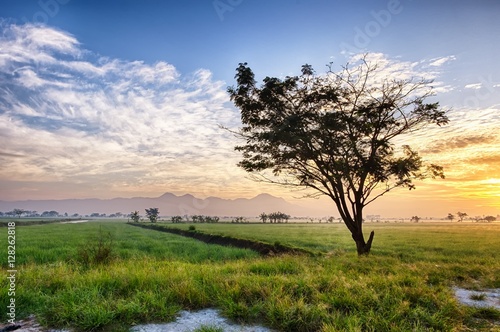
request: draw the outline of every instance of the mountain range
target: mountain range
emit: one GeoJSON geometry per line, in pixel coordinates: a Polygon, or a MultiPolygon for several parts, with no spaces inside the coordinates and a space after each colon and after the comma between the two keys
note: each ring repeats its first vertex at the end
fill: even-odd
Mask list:
{"type": "Polygon", "coordinates": [[[178,196],[171,193],[166,193],[158,197],[146,197],[99,199],[79,199],[45,200],[0,201],[0,211],[5,212],[20,209],[34,211],[41,214],[45,211],[56,211],[62,214],[67,213],[71,215],[77,213],[81,215],[89,215],[93,213],[105,214],[109,215],[119,212],[127,214],[137,210],[143,215],[146,208],[159,208],[160,215],[164,216],[185,215],[232,216],[256,217],[263,212],[267,213],[279,211],[294,216],[316,215],[315,211],[292,204],[281,198],[266,194],[261,194],[253,198],[224,199],[216,197],[201,199],[189,194],[178,196]]]}

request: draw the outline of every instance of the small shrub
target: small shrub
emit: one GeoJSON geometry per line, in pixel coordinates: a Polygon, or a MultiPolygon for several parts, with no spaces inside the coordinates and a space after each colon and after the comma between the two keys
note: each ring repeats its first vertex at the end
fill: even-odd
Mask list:
{"type": "Polygon", "coordinates": [[[96,237],[87,239],[89,240],[77,250],[77,261],[85,266],[105,264],[111,261],[113,257],[113,240],[111,232],[105,232],[99,227],[99,231],[96,237]]]}
{"type": "Polygon", "coordinates": [[[500,311],[497,310],[493,308],[487,307],[489,308],[478,308],[474,314],[473,315],[474,317],[482,319],[496,320],[500,320],[500,311]]]}
{"type": "Polygon", "coordinates": [[[482,301],[486,300],[487,297],[486,294],[482,293],[480,294],[472,294],[470,295],[470,299],[476,301],[482,301]]]}
{"type": "Polygon", "coordinates": [[[196,229],[197,228],[193,225],[190,225],[188,229],[190,231],[195,231],[196,229]]]}

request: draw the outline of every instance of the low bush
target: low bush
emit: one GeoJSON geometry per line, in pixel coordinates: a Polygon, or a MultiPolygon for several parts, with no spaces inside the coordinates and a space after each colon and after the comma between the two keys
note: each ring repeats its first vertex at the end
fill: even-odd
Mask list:
{"type": "Polygon", "coordinates": [[[98,233],[94,236],[89,238],[87,242],[83,245],[79,247],[77,253],[76,260],[83,265],[88,267],[89,266],[105,264],[110,262],[113,258],[113,238],[111,232],[104,232],[100,227],[98,233]]]}

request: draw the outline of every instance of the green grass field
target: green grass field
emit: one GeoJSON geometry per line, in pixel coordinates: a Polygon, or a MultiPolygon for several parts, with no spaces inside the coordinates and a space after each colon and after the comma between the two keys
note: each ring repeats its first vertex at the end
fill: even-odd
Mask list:
{"type": "MultiPolygon", "coordinates": [[[[466,223],[461,224],[435,223],[406,224],[402,223],[392,224],[367,223],[364,227],[367,235],[371,230],[375,230],[375,238],[372,250],[372,256],[397,258],[408,261],[447,262],[462,262],[469,259],[473,262],[489,265],[496,261],[500,260],[500,223],[488,224],[466,223]]],[[[239,225],[229,224],[195,224],[196,229],[204,232],[258,240],[271,243],[278,241],[283,244],[304,248],[323,253],[336,253],[340,252],[352,254],[356,252],[355,245],[346,228],[343,224],[291,224],[243,224],[239,225]]],[[[168,224],[168,227],[189,228],[184,224],[168,224]]]]}
{"type": "MultiPolygon", "coordinates": [[[[251,251],[210,245],[174,235],[133,227],[122,223],[95,222],[82,224],[52,224],[16,228],[16,267],[18,271],[16,283],[16,311],[18,319],[34,313],[44,325],[55,327],[71,326],[83,331],[126,331],[129,325],[146,322],[164,322],[172,320],[180,309],[219,308],[228,317],[240,322],[257,322],[280,331],[495,331],[494,321],[500,320],[500,312],[488,309],[475,309],[462,306],[455,300],[451,286],[458,286],[476,289],[500,287],[500,224],[366,224],[366,230],[376,230],[374,245],[371,256],[358,258],[348,232],[343,225],[271,224],[195,224],[197,230],[301,247],[323,253],[318,257],[298,256],[259,257],[251,251]],[[103,264],[82,264],[79,255],[82,249],[98,246],[99,233],[103,237],[111,234],[112,256],[103,264]]],[[[3,271],[6,276],[7,229],[1,228],[0,247],[4,247],[5,255],[0,255],[3,271]]],[[[8,303],[7,280],[2,278],[0,300],[4,309],[8,303]]],[[[175,226],[187,229],[187,224],[175,226]]]]}
{"type": "MultiPolygon", "coordinates": [[[[126,225],[122,222],[88,222],[90,223],[38,225],[26,227],[17,227],[16,233],[16,251],[17,264],[24,264],[28,263],[39,264],[62,262],[69,262],[74,259],[79,249],[95,242],[100,232],[111,235],[112,245],[117,259],[122,260],[132,259],[137,260],[144,259],[177,260],[185,262],[198,263],[206,260],[211,261],[256,257],[257,255],[251,251],[209,245],[190,239],[163,233],[134,228],[126,225]]],[[[1,266],[6,266],[6,254],[0,257],[1,266]]],[[[7,240],[6,236],[1,240],[7,240]]]]}

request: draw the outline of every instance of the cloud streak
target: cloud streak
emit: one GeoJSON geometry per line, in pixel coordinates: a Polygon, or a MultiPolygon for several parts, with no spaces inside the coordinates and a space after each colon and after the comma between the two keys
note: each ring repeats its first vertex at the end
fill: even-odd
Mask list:
{"type": "Polygon", "coordinates": [[[452,55],[452,56],[443,57],[432,59],[429,65],[430,66],[434,67],[438,67],[442,66],[448,62],[456,60],[456,57],[452,55]]]}
{"type": "Polygon", "coordinates": [[[456,88],[439,80],[441,73],[441,66],[452,60],[456,60],[454,56],[429,60],[424,60],[417,62],[404,61],[397,59],[393,59],[382,53],[371,53],[365,54],[361,53],[351,57],[348,62],[354,66],[358,66],[363,58],[368,63],[372,65],[376,65],[376,69],[374,75],[369,83],[375,85],[388,78],[405,81],[415,81],[424,80],[432,82],[432,89],[434,93],[449,93],[456,88]]]}
{"type": "Polygon", "coordinates": [[[467,147],[471,147],[476,148],[480,145],[495,143],[498,140],[496,136],[485,135],[472,134],[468,136],[463,136],[451,137],[448,139],[439,141],[430,145],[424,152],[429,153],[441,153],[452,150],[457,149],[463,149],[467,147]]]}
{"type": "MultiPolygon", "coordinates": [[[[181,73],[171,64],[161,61],[150,64],[140,61],[128,61],[100,56],[84,48],[78,40],[69,33],[48,27],[28,24],[24,26],[0,24],[0,165],[0,200],[136,196],[154,196],[165,192],[192,193],[199,197],[216,196],[229,198],[254,196],[264,191],[287,197],[300,196],[295,193],[283,192],[281,188],[254,183],[245,178],[245,172],[235,166],[240,157],[233,148],[238,142],[231,134],[219,128],[219,124],[233,128],[240,126],[239,113],[231,106],[226,90],[226,83],[215,79],[210,71],[202,68],[190,73],[181,73]]],[[[411,145],[423,153],[424,158],[444,166],[449,181],[434,185],[426,183],[418,194],[429,198],[435,188],[441,197],[466,197],[460,193],[461,188],[480,188],[487,179],[500,178],[498,163],[500,140],[497,126],[492,125],[500,120],[498,106],[471,111],[465,107],[457,107],[450,114],[450,124],[442,128],[427,128],[398,143],[411,145]]],[[[441,71],[456,57],[450,56],[412,62],[393,59],[382,53],[371,53],[366,60],[377,63],[380,77],[399,79],[422,79],[433,80],[434,91],[442,95],[457,93],[462,88],[449,85],[442,81],[441,71]]],[[[478,92],[484,92],[472,83],[464,89],[474,93],[478,100],[491,101],[478,92]]],[[[354,64],[361,59],[355,55],[350,62],[354,64]]],[[[495,190],[491,184],[487,193],[492,194],[495,190]]]]}
{"type": "Polygon", "coordinates": [[[79,42],[71,35],[45,26],[25,25],[3,25],[0,43],[0,135],[3,145],[0,156],[3,166],[0,176],[5,179],[21,181],[95,183],[101,190],[105,188],[158,186],[157,191],[167,191],[173,177],[184,183],[200,177],[209,182],[222,183],[227,176],[223,166],[235,163],[229,134],[220,131],[218,125],[234,126],[238,121],[238,114],[229,106],[224,82],[214,80],[209,70],[201,69],[187,75],[181,75],[173,65],[161,61],[153,64],[100,57],[82,48],[79,42]],[[203,175],[210,169],[210,176],[203,175]]]}

